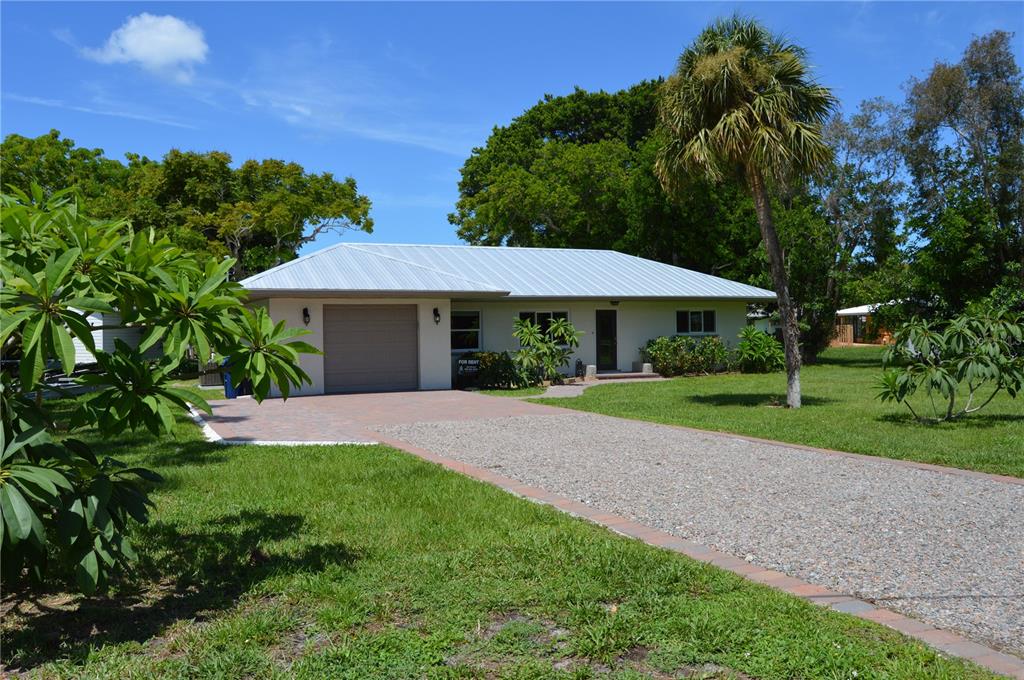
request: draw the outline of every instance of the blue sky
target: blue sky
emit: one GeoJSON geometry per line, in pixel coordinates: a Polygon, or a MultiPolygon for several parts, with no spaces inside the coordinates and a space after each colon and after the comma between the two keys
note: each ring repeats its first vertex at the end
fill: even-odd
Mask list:
{"type": "MultiPolygon", "coordinates": [[[[1014,31],[1017,61],[1024,64],[1024,12],[1020,3],[728,3],[586,4],[98,3],[2,3],[2,102],[0,132],[35,136],[56,128],[83,146],[103,148],[114,159],[130,151],[158,158],[171,148],[228,151],[236,160],[273,157],[301,162],[308,170],[355,176],[361,191],[373,199],[374,234],[347,234],[346,241],[457,243],[446,217],[457,197],[458,170],[473,147],[484,143],[493,125],[505,124],[544,95],[569,93],[574,86],[615,91],[643,79],[669,74],[680,51],[716,16],[738,11],[755,16],[808,49],[819,80],[834,89],[847,112],[868,97],[902,98],[902,86],[910,76],[922,76],[936,60],[955,61],[973,36],[998,28],[1014,31]]],[[[339,240],[326,236],[315,248],[339,240]]]]}

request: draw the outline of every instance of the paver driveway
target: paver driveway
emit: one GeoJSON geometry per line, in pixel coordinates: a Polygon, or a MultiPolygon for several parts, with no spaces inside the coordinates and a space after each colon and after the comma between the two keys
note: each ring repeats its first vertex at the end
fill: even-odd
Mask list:
{"type": "Polygon", "coordinates": [[[513,399],[455,392],[347,395],[268,401],[258,408],[250,399],[216,403],[212,425],[221,435],[292,441],[370,441],[379,435],[501,474],[703,544],[839,592],[848,593],[1018,655],[1024,655],[1024,486],[984,475],[962,474],[900,464],[885,459],[842,455],[526,403],[513,399]]]}
{"type": "Polygon", "coordinates": [[[260,404],[249,398],[212,401],[213,415],[205,418],[220,436],[232,443],[265,442],[340,442],[373,443],[380,439],[375,431],[381,427],[394,424],[483,419],[517,415],[564,414],[563,410],[502,397],[495,397],[459,391],[419,391],[369,394],[342,394],[292,398],[287,400],[269,399],[260,404]]]}

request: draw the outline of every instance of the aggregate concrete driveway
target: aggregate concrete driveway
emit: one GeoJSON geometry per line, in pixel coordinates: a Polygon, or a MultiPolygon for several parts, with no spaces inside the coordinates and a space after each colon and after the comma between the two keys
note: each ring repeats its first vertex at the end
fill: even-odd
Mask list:
{"type": "Polygon", "coordinates": [[[211,423],[219,434],[288,441],[371,441],[380,436],[483,468],[715,548],[761,566],[870,601],[1023,657],[1024,651],[1024,486],[991,476],[946,471],[870,457],[846,455],[536,405],[514,399],[456,392],[422,392],[378,395],[344,395],[267,401],[258,409],[253,401],[217,402],[211,423]]]}

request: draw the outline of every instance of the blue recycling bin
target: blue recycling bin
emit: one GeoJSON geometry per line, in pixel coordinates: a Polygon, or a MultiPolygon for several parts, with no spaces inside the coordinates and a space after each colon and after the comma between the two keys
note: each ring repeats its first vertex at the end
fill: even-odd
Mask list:
{"type": "Polygon", "coordinates": [[[222,372],[225,396],[228,399],[234,399],[238,397],[252,394],[251,383],[247,380],[240,381],[237,385],[233,382],[230,371],[226,368],[231,360],[225,358],[221,365],[225,368],[222,372]]]}
{"type": "Polygon", "coordinates": [[[229,361],[226,357],[222,363],[222,367],[226,367],[222,370],[225,399],[234,399],[238,397],[238,392],[236,388],[233,384],[230,372],[226,368],[229,362],[229,361]]]}

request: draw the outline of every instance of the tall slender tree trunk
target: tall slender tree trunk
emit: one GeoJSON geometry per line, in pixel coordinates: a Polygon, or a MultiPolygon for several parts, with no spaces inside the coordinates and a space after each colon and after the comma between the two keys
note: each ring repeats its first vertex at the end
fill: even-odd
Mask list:
{"type": "Polygon", "coordinates": [[[747,172],[761,234],[768,257],[771,276],[777,297],[782,325],[787,376],[787,405],[792,408],[799,408],[801,404],[800,374],[801,358],[799,347],[799,332],[796,313],[790,298],[783,254],[774,225],[769,197],[763,176],[757,168],[749,168],[747,172]]]}

